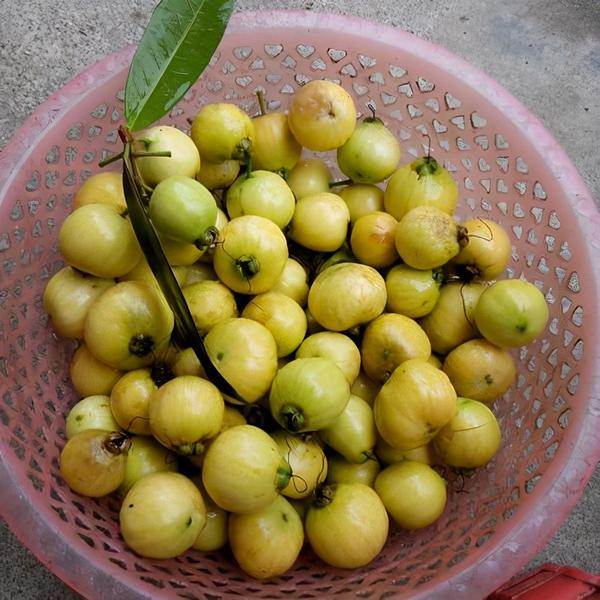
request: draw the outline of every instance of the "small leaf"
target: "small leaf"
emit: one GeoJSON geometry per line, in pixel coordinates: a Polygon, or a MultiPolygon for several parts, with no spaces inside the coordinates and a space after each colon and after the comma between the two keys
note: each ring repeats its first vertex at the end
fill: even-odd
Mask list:
{"type": "Polygon", "coordinates": [[[156,232],[149,219],[137,186],[131,161],[131,145],[126,142],[123,154],[123,185],[130,221],[148,264],[163,293],[174,315],[175,324],[174,331],[174,338],[180,347],[193,349],[209,380],[213,383],[224,393],[234,398],[238,398],[238,394],[215,367],[209,357],[179,285],[165,255],[156,232]]]}
{"type": "Polygon", "coordinates": [[[155,9],[145,30],[131,63],[125,89],[125,118],[129,129],[133,131],[145,128],[165,115],[197,80],[209,62],[222,38],[234,6],[234,0],[162,0],[155,9]]]}

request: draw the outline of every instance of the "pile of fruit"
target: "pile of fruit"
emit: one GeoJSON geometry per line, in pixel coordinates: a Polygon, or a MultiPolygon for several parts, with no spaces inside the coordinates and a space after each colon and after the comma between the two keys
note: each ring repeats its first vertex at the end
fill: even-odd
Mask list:
{"type": "Polygon", "coordinates": [[[166,559],[193,549],[214,551],[228,544],[241,569],[256,578],[274,577],[292,568],[306,540],[323,562],[344,569],[367,565],[384,548],[391,521],[404,530],[428,527],[444,512],[448,493],[444,473],[481,468],[493,458],[501,443],[501,430],[490,406],[514,383],[515,367],[509,348],[528,344],[543,331],[549,314],[544,297],[535,286],[521,279],[502,279],[512,248],[504,228],[486,217],[457,221],[458,189],[451,174],[429,154],[403,164],[397,138],[375,114],[358,121],[352,97],[336,83],[320,80],[303,85],[292,98],[288,110],[251,117],[231,103],[206,104],[193,119],[190,136],[171,126],[154,126],[136,135],[132,154],[139,191],[210,360],[236,393],[227,395],[208,379],[195,351],[174,338],[174,315],[150,268],[129,219],[121,174],[113,171],[94,173],[80,188],[59,233],[59,249],[67,265],[48,281],[43,302],[58,335],[80,340],[69,369],[79,400],[66,415],[66,442],[59,458],[62,477],[75,493],[97,498],[112,493],[121,500],[120,525],[125,544],[141,556],[166,559]],[[345,180],[335,182],[323,154],[333,152],[345,180]]]}

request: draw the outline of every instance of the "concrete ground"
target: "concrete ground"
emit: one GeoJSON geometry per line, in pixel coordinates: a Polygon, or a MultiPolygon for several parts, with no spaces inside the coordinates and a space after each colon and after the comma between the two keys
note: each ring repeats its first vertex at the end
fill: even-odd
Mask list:
{"type": "MultiPolygon", "coordinates": [[[[562,145],[576,166],[595,198],[600,198],[598,138],[600,131],[600,5],[597,0],[508,0],[501,3],[494,0],[344,0],[274,0],[270,2],[238,0],[237,9],[309,8],[316,11],[338,12],[359,16],[408,30],[445,47],[487,72],[536,114],[562,145]]],[[[0,149],[4,146],[13,132],[39,103],[82,69],[139,38],[155,2],[151,0],[64,0],[58,3],[47,0],[0,0],[0,149]]],[[[559,532],[530,566],[549,561],[572,565],[600,573],[600,469],[596,470],[575,510],[559,532]]],[[[36,561],[2,524],[0,528],[0,571],[3,581],[0,591],[1,599],[68,599],[77,597],[36,561]]]]}

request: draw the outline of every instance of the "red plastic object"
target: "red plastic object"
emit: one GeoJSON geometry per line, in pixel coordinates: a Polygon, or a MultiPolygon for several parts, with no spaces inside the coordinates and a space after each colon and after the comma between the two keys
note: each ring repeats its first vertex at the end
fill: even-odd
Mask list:
{"type": "Polygon", "coordinates": [[[72,494],[60,477],[57,458],[64,443],[64,416],[77,398],[68,381],[68,365],[74,345],[56,337],[41,304],[45,283],[63,264],[57,248],[58,228],[69,211],[76,188],[97,168],[98,161],[120,150],[116,127],[122,122],[123,90],[132,48],[111,56],[79,75],[42,105],[13,138],[0,157],[0,514],[22,542],[52,571],[85,597],[141,599],[325,598],[342,597],[482,600],[535,556],[568,516],[600,458],[600,271],[600,213],[577,172],[557,142],[529,111],[489,77],[449,52],[409,33],[357,19],[304,11],[238,14],[234,17],[209,69],[164,120],[185,129],[201,105],[211,101],[235,102],[253,114],[258,112],[255,89],[265,88],[270,110],[285,110],[294,91],[309,79],[328,77],[339,81],[352,95],[362,113],[375,100],[378,114],[400,138],[406,162],[428,150],[451,171],[460,189],[459,217],[484,215],[506,226],[513,250],[507,276],[528,278],[544,292],[551,312],[547,328],[532,345],[515,351],[519,374],[514,388],[493,407],[502,427],[503,445],[493,462],[468,479],[451,481],[448,507],[436,525],[415,533],[394,529],[383,551],[369,566],[348,572],[328,567],[307,550],[287,575],[260,583],[244,574],[228,552],[189,552],[175,560],[141,560],[123,545],[118,526],[118,502],[113,498],[94,500],[72,494]]]}
{"type": "Polygon", "coordinates": [[[488,600],[580,600],[584,599],[593,600],[600,600],[600,575],[594,575],[573,567],[566,567],[551,563],[547,563],[521,577],[511,581],[497,590],[489,596],[488,600]]]}

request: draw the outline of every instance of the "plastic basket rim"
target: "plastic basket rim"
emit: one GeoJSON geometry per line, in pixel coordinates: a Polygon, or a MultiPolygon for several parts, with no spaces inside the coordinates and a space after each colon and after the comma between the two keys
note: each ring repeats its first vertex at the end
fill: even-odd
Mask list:
{"type": "MultiPolygon", "coordinates": [[[[271,28],[348,31],[358,38],[373,39],[407,53],[425,57],[438,68],[455,75],[462,85],[466,85],[482,95],[509,120],[520,124],[522,135],[561,176],[558,181],[576,216],[587,245],[590,263],[596,266],[600,260],[600,212],[581,177],[561,146],[536,117],[501,85],[481,70],[448,50],[399,28],[370,21],[360,17],[305,10],[274,10],[270,11],[243,11],[232,14],[227,33],[249,32],[271,28]]],[[[537,518],[522,519],[481,559],[465,568],[453,567],[454,576],[421,593],[412,593],[411,598],[446,598],[459,591],[467,598],[482,598],[505,582],[537,554],[558,529],[578,501],[584,487],[600,461],[600,375],[595,375],[588,386],[580,386],[578,393],[589,398],[576,445],[552,481],[545,482],[549,490],[539,500],[537,518]]],[[[4,458],[10,456],[6,439],[0,439],[0,516],[24,546],[48,569],[73,589],[87,597],[111,598],[118,594],[128,598],[153,598],[157,593],[142,589],[138,578],[125,571],[107,571],[92,559],[93,553],[83,553],[79,547],[56,543],[60,538],[60,531],[44,520],[29,497],[17,486],[12,463],[4,458]]],[[[133,44],[102,58],[80,72],[41,103],[14,133],[0,153],[0,204],[19,167],[31,154],[37,143],[72,106],[128,66],[135,48],[133,44]]],[[[600,374],[600,340],[588,352],[593,352],[594,372],[600,374]]],[[[600,272],[595,278],[596,297],[600,299],[600,272]]]]}

